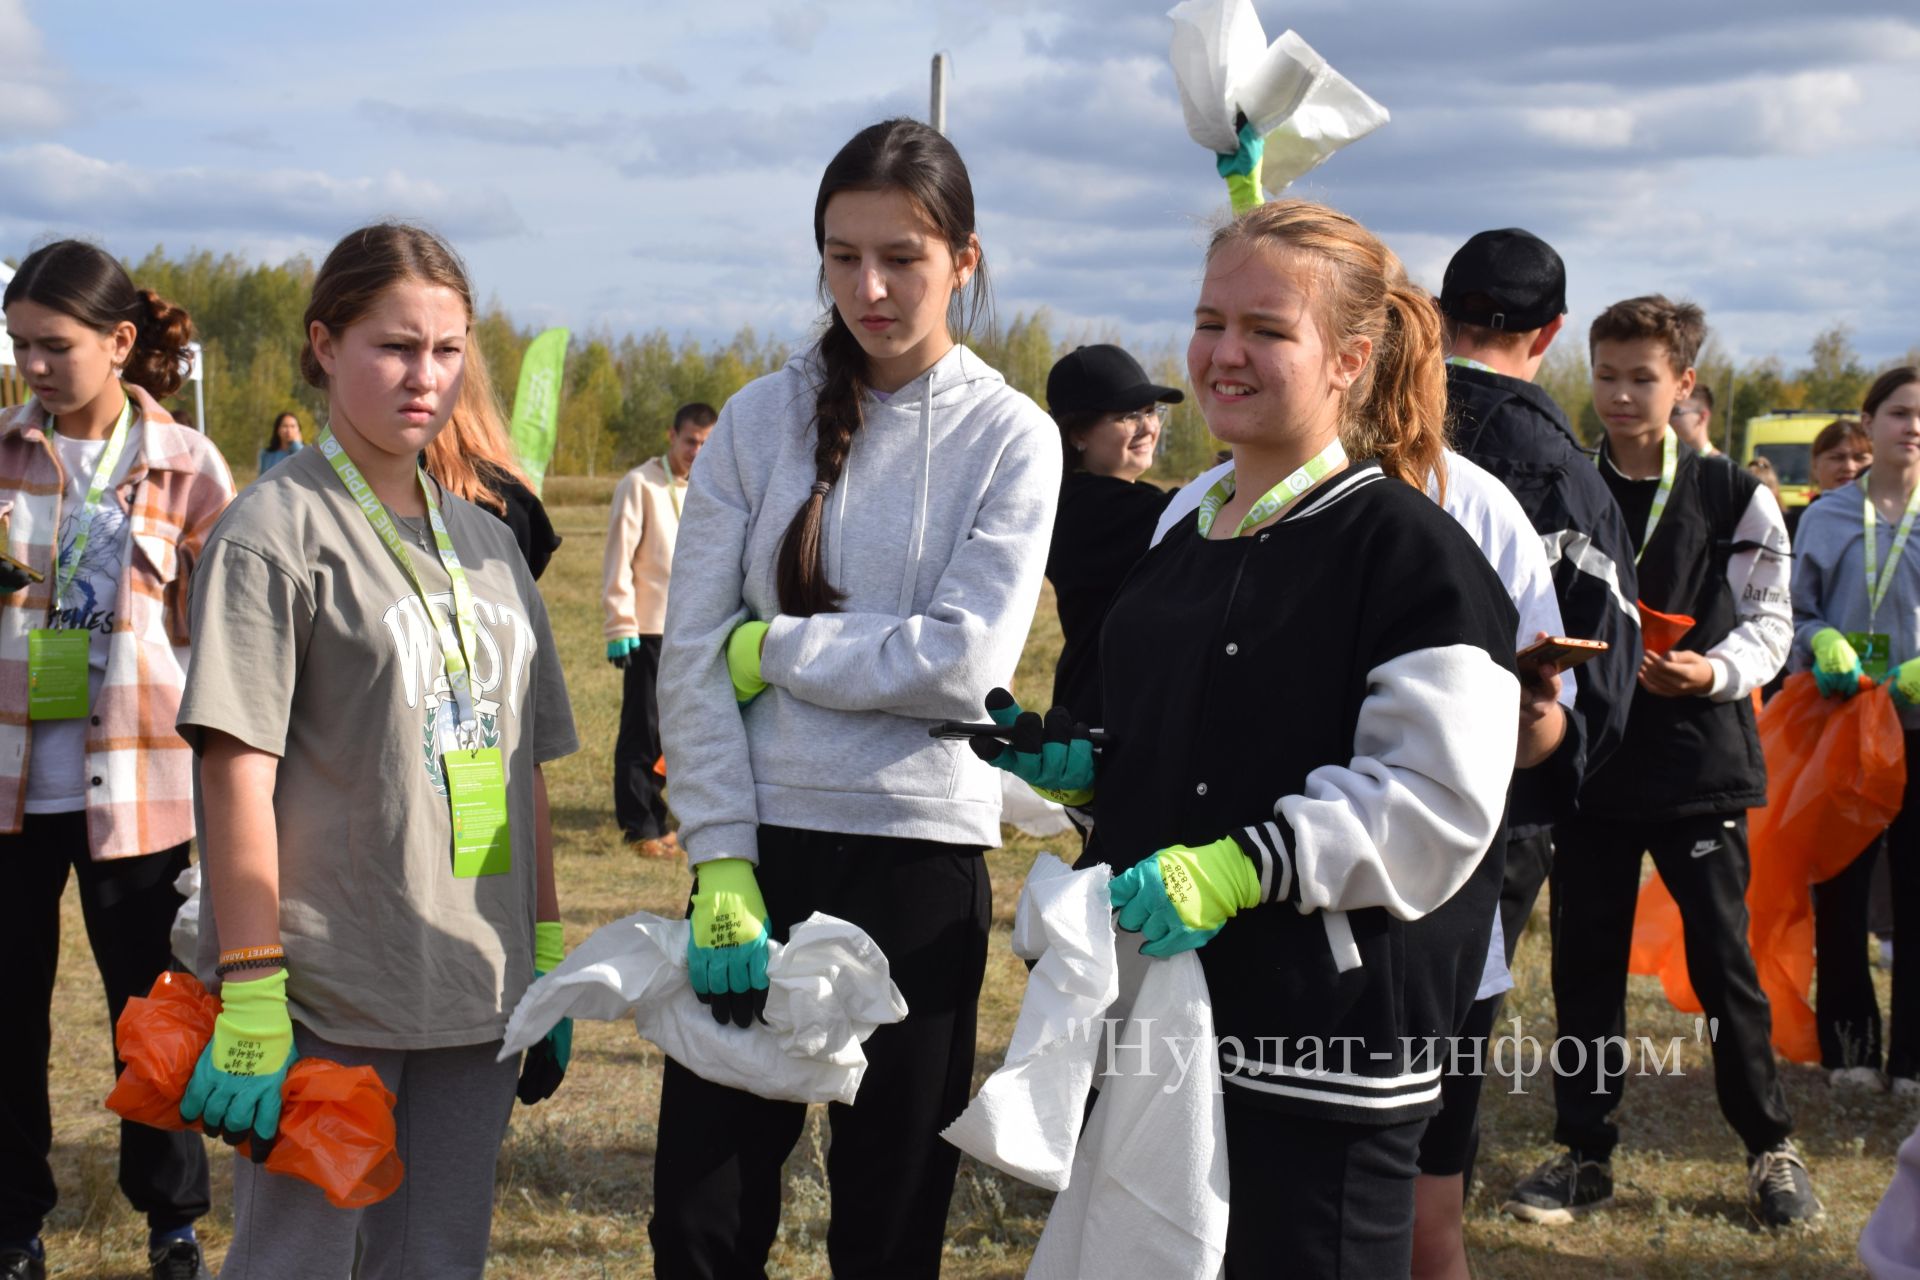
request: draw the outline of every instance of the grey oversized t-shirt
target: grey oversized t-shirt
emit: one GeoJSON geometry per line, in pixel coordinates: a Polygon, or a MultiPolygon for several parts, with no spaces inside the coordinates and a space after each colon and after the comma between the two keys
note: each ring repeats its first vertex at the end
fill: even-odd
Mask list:
{"type": "MultiPolygon", "coordinates": [[[[273,800],[279,846],[280,926],[287,953],[292,1017],[328,1041],[377,1048],[437,1048],[499,1040],[509,1013],[531,980],[536,897],[532,767],[577,749],[571,711],[545,608],[509,529],[487,512],[442,492],[439,502],[474,595],[477,653],[469,655],[483,745],[501,747],[507,775],[513,865],[507,874],[459,879],[452,874],[451,818],[435,732],[437,707],[448,698],[437,628],[451,615],[450,583],[422,520],[400,522],[433,617],[318,449],[305,449],[261,478],[230,505],[212,534],[192,586],[194,657],[177,722],[198,753],[209,728],[281,757],[273,800]]],[[[204,883],[197,970],[209,983],[220,946],[212,887],[204,883]]]]}

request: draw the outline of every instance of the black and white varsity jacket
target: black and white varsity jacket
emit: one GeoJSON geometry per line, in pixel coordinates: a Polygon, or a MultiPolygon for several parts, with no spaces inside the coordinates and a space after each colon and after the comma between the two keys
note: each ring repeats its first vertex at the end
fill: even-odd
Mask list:
{"type": "Polygon", "coordinates": [[[1333,478],[1264,530],[1242,538],[1209,542],[1185,519],[1137,564],[1112,605],[1101,636],[1103,695],[1110,741],[1101,759],[1088,861],[1124,869],[1169,844],[1202,845],[1230,833],[1257,868],[1264,905],[1241,913],[1199,951],[1210,988],[1222,1070],[1229,1085],[1278,1110],[1372,1123],[1395,1123],[1437,1111],[1444,1055],[1428,1053],[1427,1036],[1445,1042],[1472,1001],[1483,967],[1503,866],[1485,852],[1501,821],[1516,748],[1519,691],[1512,652],[1517,618],[1508,595],[1467,533],[1426,495],[1365,463],[1333,478]]]}
{"type": "MultiPolygon", "coordinates": [[[[1613,758],[1589,775],[1579,798],[1582,818],[1648,821],[1745,810],[1766,803],[1766,774],[1750,694],[1779,673],[1791,644],[1790,551],[1781,511],[1767,487],[1723,456],[1702,456],[1683,443],[1679,450],[1674,487],[1656,530],[1639,557],[1639,597],[1650,609],[1696,619],[1674,648],[1705,654],[1715,671],[1715,685],[1706,695],[1672,698],[1636,688],[1622,745],[1613,758]]],[[[1600,471],[1639,550],[1659,481],[1626,479],[1615,469],[1602,448],[1600,471]]]]}

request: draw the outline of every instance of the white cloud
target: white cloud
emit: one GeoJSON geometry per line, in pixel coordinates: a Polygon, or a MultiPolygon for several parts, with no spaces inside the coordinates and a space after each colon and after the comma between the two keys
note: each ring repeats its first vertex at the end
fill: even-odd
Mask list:
{"type": "Polygon", "coordinates": [[[1635,121],[1634,113],[1626,107],[1564,107],[1528,108],[1521,117],[1526,130],[1534,136],[1563,145],[1588,150],[1613,151],[1622,150],[1632,145],[1635,121]]]}
{"type": "Polygon", "coordinates": [[[8,193],[5,217],[14,223],[79,224],[86,226],[214,233],[223,231],[294,232],[331,236],[372,220],[389,217],[419,219],[455,237],[483,238],[514,234],[524,227],[504,195],[481,193],[452,193],[435,183],[392,172],[378,178],[343,179],[310,169],[228,170],[198,168],[146,169],[84,155],[60,144],[44,143],[0,151],[0,189],[8,193]]]}
{"type": "Polygon", "coordinates": [[[32,137],[65,124],[69,114],[57,91],[65,78],[47,61],[42,36],[27,14],[24,0],[0,0],[0,57],[4,57],[4,67],[0,69],[0,137],[32,137]]]}

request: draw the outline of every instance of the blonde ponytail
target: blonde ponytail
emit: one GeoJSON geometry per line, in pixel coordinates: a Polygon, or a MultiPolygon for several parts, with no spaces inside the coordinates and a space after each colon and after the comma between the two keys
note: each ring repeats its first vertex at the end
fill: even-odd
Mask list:
{"type": "Polygon", "coordinates": [[[1270,246],[1312,257],[1315,285],[1313,304],[1323,341],[1333,350],[1354,338],[1371,341],[1372,356],[1348,390],[1341,414],[1340,437],[1350,459],[1378,461],[1384,472],[1425,491],[1431,478],[1444,487],[1443,452],[1446,446],[1446,393],[1441,321],[1431,295],[1409,281],[1400,259],[1366,228],[1345,213],[1305,200],[1280,200],[1257,206],[1216,232],[1208,248],[1209,259],[1227,244],[1270,246]]]}

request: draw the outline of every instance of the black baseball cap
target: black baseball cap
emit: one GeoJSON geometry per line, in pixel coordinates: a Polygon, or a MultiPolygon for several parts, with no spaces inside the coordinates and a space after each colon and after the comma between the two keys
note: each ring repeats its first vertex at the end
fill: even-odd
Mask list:
{"type": "Polygon", "coordinates": [[[1566,312],[1564,263],[1549,244],[1521,228],[1509,228],[1479,232],[1456,252],[1446,269],[1439,300],[1441,313],[1457,322],[1511,332],[1524,332],[1540,328],[1566,312]]]}
{"type": "Polygon", "coordinates": [[[1182,390],[1150,383],[1143,367],[1126,351],[1112,343],[1080,346],[1057,361],[1048,375],[1046,391],[1049,410],[1055,415],[1076,412],[1112,413],[1133,411],[1154,402],[1179,403],[1185,399],[1182,390]]]}

